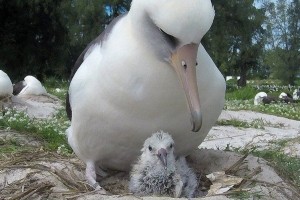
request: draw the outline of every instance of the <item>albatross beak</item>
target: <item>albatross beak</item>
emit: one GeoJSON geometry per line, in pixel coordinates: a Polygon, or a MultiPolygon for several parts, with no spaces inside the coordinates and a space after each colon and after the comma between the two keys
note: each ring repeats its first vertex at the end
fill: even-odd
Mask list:
{"type": "Polygon", "coordinates": [[[167,154],[166,149],[162,148],[160,150],[159,148],[157,155],[160,160],[166,169],[167,167],[167,154]]]}
{"type": "Polygon", "coordinates": [[[196,72],[197,58],[197,54],[199,45],[192,43],[187,45],[182,46],[178,51],[172,54],[172,64],[176,71],[179,77],[185,93],[189,109],[190,109],[191,114],[192,132],[198,132],[202,125],[202,117],[200,111],[200,102],[197,84],[196,72]]]}

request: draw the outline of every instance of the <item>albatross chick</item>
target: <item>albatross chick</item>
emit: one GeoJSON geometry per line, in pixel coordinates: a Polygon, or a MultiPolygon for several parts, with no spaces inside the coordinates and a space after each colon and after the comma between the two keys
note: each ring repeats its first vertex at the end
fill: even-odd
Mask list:
{"type": "Polygon", "coordinates": [[[186,197],[190,198],[193,197],[197,184],[196,177],[194,173],[187,165],[185,158],[181,157],[175,162],[174,149],[174,142],[171,136],[167,133],[161,132],[157,132],[147,139],[146,140],[142,149],[142,154],[133,168],[131,172],[131,177],[129,185],[130,191],[139,196],[156,195],[178,197],[186,197]]]}

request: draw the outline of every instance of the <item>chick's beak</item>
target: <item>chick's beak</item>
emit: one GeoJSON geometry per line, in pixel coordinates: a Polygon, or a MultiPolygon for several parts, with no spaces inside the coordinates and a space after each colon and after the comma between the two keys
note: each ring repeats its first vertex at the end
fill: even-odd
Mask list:
{"type": "Polygon", "coordinates": [[[157,155],[160,160],[165,168],[167,168],[167,154],[166,149],[162,148],[160,150],[159,148],[157,155]]]}

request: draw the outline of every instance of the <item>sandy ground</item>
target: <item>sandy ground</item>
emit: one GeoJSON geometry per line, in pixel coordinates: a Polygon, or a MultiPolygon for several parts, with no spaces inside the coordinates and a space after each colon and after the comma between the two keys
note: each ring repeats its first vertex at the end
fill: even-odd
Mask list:
{"type": "MultiPolygon", "coordinates": [[[[247,191],[248,196],[243,199],[278,199],[282,200],[295,199],[300,199],[300,194],[299,189],[294,188],[277,175],[274,169],[263,159],[249,155],[246,157],[237,153],[225,151],[220,151],[229,146],[232,148],[251,148],[255,146],[261,148],[273,148],[271,141],[292,138],[299,138],[300,121],[291,120],[284,118],[254,112],[244,111],[223,111],[219,119],[229,119],[236,118],[243,121],[250,122],[257,119],[264,121],[264,129],[244,128],[238,128],[230,126],[217,126],[213,127],[206,139],[199,147],[201,148],[194,151],[187,159],[189,164],[195,171],[199,180],[199,185],[197,189],[197,199],[214,200],[231,199],[223,194],[207,197],[201,196],[206,194],[205,189],[208,190],[211,184],[204,176],[210,173],[220,171],[226,171],[226,174],[232,175],[243,178],[242,183],[233,190],[226,193],[227,194],[243,191],[247,191]]],[[[169,197],[135,197],[128,192],[128,173],[111,171],[108,176],[100,181],[100,185],[104,187],[109,193],[109,195],[101,195],[94,191],[85,183],[83,174],[85,166],[75,155],[63,156],[53,152],[48,152],[43,149],[43,143],[20,133],[11,131],[5,131],[1,130],[0,135],[1,142],[16,140],[21,146],[28,146],[29,150],[24,150],[11,154],[3,153],[0,159],[0,200],[5,199],[120,199],[124,200],[131,199],[143,199],[147,200],[172,199],[169,197]]],[[[60,101],[47,97],[32,98],[28,97],[27,99],[14,99],[14,104],[23,109],[26,104],[28,113],[32,116],[41,118],[45,118],[55,111],[60,105],[60,101]]],[[[282,150],[289,155],[299,155],[299,141],[294,143],[291,139],[289,146],[282,150]]]]}

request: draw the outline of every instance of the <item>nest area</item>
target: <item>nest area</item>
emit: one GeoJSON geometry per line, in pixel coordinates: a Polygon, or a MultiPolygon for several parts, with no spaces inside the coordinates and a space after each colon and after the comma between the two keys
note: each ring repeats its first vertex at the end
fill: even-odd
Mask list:
{"type": "MultiPolygon", "coordinates": [[[[0,160],[1,165],[0,166],[0,189],[1,199],[31,199],[35,198],[39,199],[58,198],[73,199],[94,193],[98,193],[92,187],[85,182],[84,175],[85,165],[73,155],[63,156],[53,152],[46,151],[41,147],[28,147],[28,148],[14,151],[13,153],[2,153],[0,160]]],[[[99,181],[101,186],[107,191],[108,195],[130,195],[128,188],[129,174],[125,172],[115,171],[109,171],[108,176],[99,181]]],[[[199,188],[199,195],[207,190],[212,183],[201,172],[197,174],[200,181],[199,188]]]]}
{"type": "Polygon", "coordinates": [[[73,170],[80,171],[84,170],[84,165],[78,160],[70,156],[68,157],[62,156],[54,152],[45,151],[42,147],[29,147],[25,149],[15,151],[12,153],[2,153],[0,160],[0,170],[1,178],[0,189],[1,197],[5,199],[29,199],[35,196],[39,195],[46,198],[55,190],[52,189],[59,185],[63,186],[61,193],[75,194],[85,192],[92,191],[92,188],[87,185],[73,170]]]}
{"type": "MultiPolygon", "coordinates": [[[[85,164],[78,159],[75,155],[61,155],[55,152],[45,150],[42,143],[35,142],[34,145],[20,145],[20,149],[14,149],[6,152],[1,150],[0,155],[0,200],[23,199],[83,199],[91,196],[95,198],[100,194],[87,184],[84,176],[85,164]]],[[[275,187],[280,189],[282,194],[288,198],[285,199],[296,199],[300,197],[297,191],[286,185],[277,184],[278,180],[274,180],[274,183],[265,181],[271,178],[259,180],[257,177],[261,175],[263,170],[266,174],[271,174],[260,166],[251,166],[256,158],[249,160],[248,156],[235,155],[220,151],[208,150],[204,153],[200,150],[196,150],[196,153],[188,157],[187,161],[190,166],[196,173],[199,183],[196,193],[196,197],[200,197],[205,196],[213,183],[206,177],[209,171],[215,171],[222,170],[227,174],[236,175],[243,178],[243,181],[224,194],[233,194],[242,191],[250,185],[256,184],[267,185],[273,188],[275,187]]],[[[100,185],[107,191],[107,195],[128,196],[135,197],[130,194],[128,189],[129,173],[117,171],[108,171],[108,176],[98,181],[100,185]]],[[[0,149],[7,149],[9,143],[0,138],[0,149]]]]}

